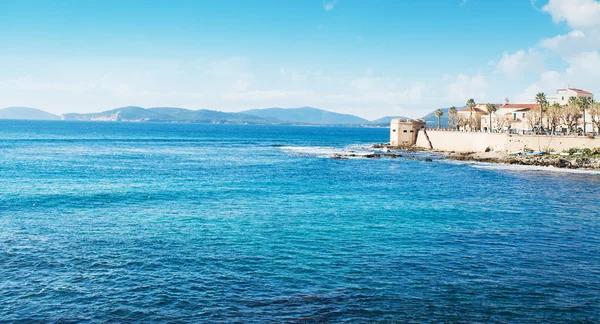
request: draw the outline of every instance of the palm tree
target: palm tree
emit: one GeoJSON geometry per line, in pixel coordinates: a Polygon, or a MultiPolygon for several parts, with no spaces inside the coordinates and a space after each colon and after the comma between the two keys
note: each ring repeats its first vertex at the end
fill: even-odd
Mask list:
{"type": "Polygon", "coordinates": [[[489,128],[488,130],[491,134],[492,128],[492,114],[496,112],[497,109],[495,105],[488,103],[486,105],[486,111],[488,112],[489,116],[489,128]]]}
{"type": "Polygon", "coordinates": [[[440,120],[442,115],[443,117],[443,113],[442,109],[437,109],[436,111],[435,109],[434,115],[435,113],[435,117],[436,115],[438,119],[438,129],[440,129],[440,120]]]}
{"type": "Polygon", "coordinates": [[[536,101],[540,106],[540,126],[543,131],[543,112],[544,114],[546,108],[548,105],[548,101],[547,101],[545,93],[541,92],[536,95],[536,101]]]}
{"type": "Polygon", "coordinates": [[[585,135],[586,131],[586,125],[585,114],[586,110],[590,107],[590,98],[584,97],[578,97],[576,100],[576,102],[582,112],[583,116],[583,132],[585,135]]]}
{"type": "Polygon", "coordinates": [[[473,109],[476,105],[475,100],[471,98],[470,100],[469,98],[466,104],[466,105],[469,109],[470,110],[469,123],[470,128],[473,128],[471,127],[472,121],[473,109]]]}
{"type": "Polygon", "coordinates": [[[458,127],[456,119],[457,115],[457,110],[455,106],[451,106],[448,111],[449,116],[451,121],[452,121],[452,125],[457,129],[458,127]]]}

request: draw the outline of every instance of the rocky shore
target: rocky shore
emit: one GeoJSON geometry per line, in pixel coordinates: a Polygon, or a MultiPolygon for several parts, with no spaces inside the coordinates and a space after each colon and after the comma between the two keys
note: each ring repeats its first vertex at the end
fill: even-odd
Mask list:
{"type": "Polygon", "coordinates": [[[483,153],[446,153],[446,159],[461,161],[469,161],[489,163],[499,163],[515,165],[540,166],[573,169],[600,169],[600,157],[572,156],[566,156],[547,154],[549,155],[510,155],[505,153],[491,152],[483,153]]]}
{"type": "Polygon", "coordinates": [[[375,144],[369,147],[375,152],[365,154],[352,151],[335,154],[330,158],[337,159],[364,158],[370,159],[391,158],[407,158],[413,160],[421,160],[429,163],[435,159],[445,159],[459,161],[467,161],[487,163],[495,163],[515,165],[537,166],[561,168],[572,169],[579,169],[600,170],[600,156],[580,156],[555,154],[535,155],[522,154],[514,155],[503,152],[451,152],[422,149],[418,149],[414,147],[408,147],[402,148],[392,147],[386,144],[375,144]],[[430,157],[415,153],[431,153],[430,157]]]}

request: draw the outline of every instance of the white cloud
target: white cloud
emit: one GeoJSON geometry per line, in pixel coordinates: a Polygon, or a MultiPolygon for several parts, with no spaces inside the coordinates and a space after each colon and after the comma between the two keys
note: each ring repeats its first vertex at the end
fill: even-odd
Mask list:
{"type": "Polygon", "coordinates": [[[569,60],[570,66],[566,70],[567,79],[569,83],[576,81],[583,85],[595,87],[600,79],[600,55],[598,51],[593,51],[589,52],[584,52],[570,59],[569,60]]]}
{"type": "Polygon", "coordinates": [[[542,10],[551,14],[553,21],[557,23],[565,21],[571,28],[577,30],[586,30],[600,27],[600,2],[593,0],[550,0],[542,9],[542,10]]]}
{"type": "Polygon", "coordinates": [[[517,51],[513,54],[509,54],[508,52],[504,52],[501,59],[498,63],[496,67],[496,73],[502,73],[508,76],[518,76],[523,74],[526,70],[533,69],[541,69],[542,65],[542,54],[534,49],[529,49],[528,51],[522,50],[517,51]]]}
{"type": "Polygon", "coordinates": [[[323,6],[326,11],[330,11],[330,10],[334,9],[335,5],[337,4],[338,0],[324,0],[323,2],[323,6]]]}
{"type": "Polygon", "coordinates": [[[537,81],[528,86],[522,93],[516,95],[514,99],[510,98],[513,103],[531,103],[535,102],[535,95],[538,93],[543,92],[548,95],[554,93],[554,90],[565,86],[563,83],[564,77],[562,74],[556,71],[546,71],[540,74],[539,82],[537,81]]]}
{"type": "Polygon", "coordinates": [[[562,57],[568,57],[584,51],[596,48],[600,45],[600,33],[594,32],[590,32],[587,34],[579,30],[574,30],[564,35],[558,35],[554,37],[541,40],[540,45],[541,47],[558,54],[562,57]]]}
{"type": "MultiPolygon", "coordinates": [[[[447,86],[447,94],[446,99],[449,104],[458,103],[460,104],[465,103],[468,99],[472,98],[478,101],[484,101],[486,98],[486,91],[488,88],[488,80],[481,74],[472,77],[462,74],[460,74],[455,77],[452,77],[451,81],[447,86]]],[[[450,79],[447,75],[445,78],[450,79]]]]}

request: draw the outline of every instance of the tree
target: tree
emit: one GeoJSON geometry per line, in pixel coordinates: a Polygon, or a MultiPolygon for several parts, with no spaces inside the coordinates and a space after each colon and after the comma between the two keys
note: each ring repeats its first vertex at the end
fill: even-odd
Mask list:
{"type": "Polygon", "coordinates": [[[591,101],[590,98],[584,97],[578,97],[576,100],[578,106],[582,113],[583,117],[583,129],[584,135],[586,132],[586,127],[585,112],[590,106],[591,101]]]}
{"type": "Polygon", "coordinates": [[[466,127],[467,126],[469,122],[470,121],[463,117],[458,117],[456,127],[457,125],[457,130],[463,127],[463,131],[465,126],[466,127]]]}
{"type": "Polygon", "coordinates": [[[455,127],[457,130],[457,111],[456,107],[452,106],[451,106],[448,111],[449,117],[449,125],[451,122],[451,125],[455,127]]]}
{"type": "Polygon", "coordinates": [[[596,131],[600,133],[600,103],[592,101],[589,108],[588,112],[590,116],[592,123],[596,129],[596,131]]]}
{"type": "Polygon", "coordinates": [[[470,113],[469,118],[469,125],[472,131],[473,128],[471,124],[472,124],[473,114],[473,110],[476,105],[475,100],[471,98],[470,100],[469,98],[466,104],[466,105],[469,109],[470,113]]]}
{"type": "Polygon", "coordinates": [[[561,110],[561,118],[565,125],[567,125],[569,134],[577,133],[577,127],[579,118],[581,114],[580,106],[575,97],[570,97],[568,103],[561,110]]]}
{"type": "Polygon", "coordinates": [[[486,111],[488,112],[489,116],[489,127],[488,131],[491,132],[492,132],[492,114],[496,112],[497,109],[495,105],[488,103],[486,105],[486,111]]]}
{"type": "Polygon", "coordinates": [[[539,124],[541,116],[541,113],[538,112],[532,109],[526,114],[526,118],[529,126],[532,130],[539,124]]]}
{"type": "Polygon", "coordinates": [[[440,129],[440,120],[442,115],[443,117],[443,113],[442,109],[436,109],[434,113],[435,115],[438,119],[438,129],[440,129]]]}
{"type": "Polygon", "coordinates": [[[470,127],[473,129],[481,129],[481,121],[482,113],[478,112],[476,112],[473,118],[470,119],[470,127]]]}
{"type": "Polygon", "coordinates": [[[562,114],[562,108],[560,104],[556,103],[554,103],[554,104],[548,107],[546,115],[547,123],[547,124],[553,134],[556,130],[556,129],[560,122],[562,114]]]}
{"type": "Polygon", "coordinates": [[[505,115],[501,115],[496,117],[496,131],[501,132],[507,124],[510,124],[510,117],[509,117],[505,115]]]}
{"type": "Polygon", "coordinates": [[[536,95],[536,101],[540,106],[540,124],[542,131],[543,129],[543,113],[547,111],[546,110],[548,106],[548,101],[547,101],[545,93],[541,92],[536,95]]]}

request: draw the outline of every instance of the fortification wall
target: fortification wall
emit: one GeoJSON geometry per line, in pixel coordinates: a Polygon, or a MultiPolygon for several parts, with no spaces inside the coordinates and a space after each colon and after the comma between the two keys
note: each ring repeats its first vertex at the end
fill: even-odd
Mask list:
{"type": "MultiPolygon", "coordinates": [[[[535,135],[516,135],[500,133],[487,133],[467,132],[443,131],[427,129],[427,133],[434,149],[449,151],[464,152],[483,152],[490,146],[494,151],[522,151],[525,146],[536,151],[541,151],[548,147],[558,152],[574,147],[579,148],[591,148],[600,147],[600,138],[591,139],[583,136],[557,136],[535,135]]],[[[424,148],[429,148],[429,144],[424,134],[420,131],[417,137],[416,146],[424,148]]]]}
{"type": "MultiPolygon", "coordinates": [[[[504,150],[507,139],[506,134],[488,133],[460,132],[452,131],[440,131],[427,129],[427,133],[434,149],[450,151],[465,152],[475,152],[484,151],[488,147],[492,147],[494,151],[504,150]]],[[[424,148],[430,148],[426,138],[422,132],[419,132],[416,143],[416,146],[424,148]]]]}
{"type": "Polygon", "coordinates": [[[539,136],[531,135],[507,135],[508,139],[505,148],[506,151],[521,151],[525,146],[536,151],[541,151],[548,147],[552,148],[554,151],[559,152],[573,148],[591,148],[600,147],[600,138],[591,139],[583,136],[553,136],[537,135],[539,136]]]}

